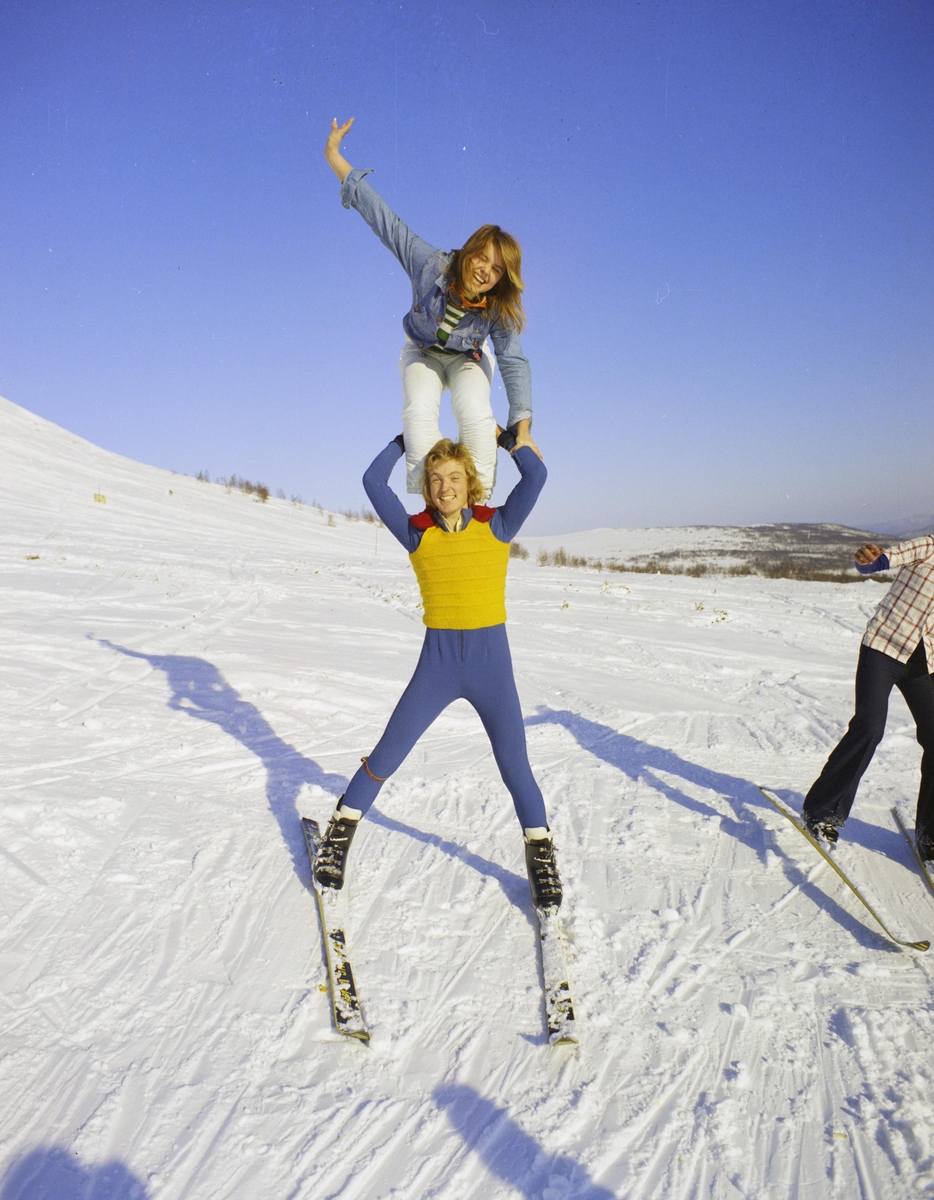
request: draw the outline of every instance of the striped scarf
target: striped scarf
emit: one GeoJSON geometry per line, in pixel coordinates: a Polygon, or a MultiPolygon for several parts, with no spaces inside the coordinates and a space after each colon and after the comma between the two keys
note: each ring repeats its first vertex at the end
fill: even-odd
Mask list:
{"type": "Polygon", "coordinates": [[[452,330],[464,316],[467,308],[461,306],[460,298],[454,299],[455,293],[449,293],[444,317],[438,329],[437,336],[437,344],[432,349],[448,354],[455,354],[459,351],[446,349],[446,344],[452,330]]]}

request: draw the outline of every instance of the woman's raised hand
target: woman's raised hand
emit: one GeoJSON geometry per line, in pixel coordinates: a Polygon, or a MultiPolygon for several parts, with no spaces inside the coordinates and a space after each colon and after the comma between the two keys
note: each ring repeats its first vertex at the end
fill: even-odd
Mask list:
{"type": "Polygon", "coordinates": [[[333,119],[331,129],[327,139],[324,154],[327,161],[338,178],[342,182],[352,168],[340,151],[340,146],[343,138],[347,133],[355,120],[352,116],[347,122],[339,126],[336,118],[333,119]]]}
{"type": "Polygon", "coordinates": [[[512,453],[517,449],[523,446],[528,446],[537,456],[541,461],[543,458],[542,453],[532,438],[530,433],[531,423],[530,419],[525,419],[518,421],[515,428],[516,438],[516,445],[512,453]]]}

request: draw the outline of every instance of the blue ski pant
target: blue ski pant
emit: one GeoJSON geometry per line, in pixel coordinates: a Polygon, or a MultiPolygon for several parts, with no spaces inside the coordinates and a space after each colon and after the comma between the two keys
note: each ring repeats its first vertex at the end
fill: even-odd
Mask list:
{"type": "Polygon", "coordinates": [[[524,724],[514,678],[505,624],[471,630],[427,629],[420,657],[413,676],[391,716],[383,736],[366,760],[375,781],[362,765],[351,780],[341,804],[366,813],[375,800],[384,780],[397,770],[424,731],[454,699],[465,699],[475,708],[490,739],[496,763],[512,799],[522,828],[547,826],[543,796],[533,776],[528,759],[524,724]]]}
{"type": "Polygon", "coordinates": [[[906,663],[863,644],[860,649],[855,688],[855,713],[844,736],[829,757],[820,775],[808,791],[803,807],[804,817],[819,820],[830,819],[842,824],[849,815],[859,784],[885,731],[889,695],[894,685],[901,691],[916,723],[918,741],[922,748],[921,779],[916,816],[916,832],[929,838],[934,836],[934,676],[929,674],[922,641],[906,663]]]}

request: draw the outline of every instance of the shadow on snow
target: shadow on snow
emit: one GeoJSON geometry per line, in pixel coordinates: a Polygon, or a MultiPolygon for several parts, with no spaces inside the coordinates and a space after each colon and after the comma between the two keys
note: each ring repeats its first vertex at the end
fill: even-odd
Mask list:
{"type": "MultiPolygon", "coordinates": [[[[709,817],[719,817],[720,829],[752,849],[762,864],[775,830],[760,819],[750,820],[745,809],[754,808],[768,815],[775,812],[751,781],[697,765],[668,750],[655,746],[569,711],[540,706],[536,715],[526,719],[525,725],[554,724],[567,729],[583,749],[617,769],[634,781],[644,778],[662,795],[689,810],[709,817]],[[660,777],[659,772],[680,777],[690,783],[716,793],[733,808],[734,817],[725,816],[705,802],[695,799],[660,777]]],[[[875,927],[863,924],[808,878],[787,855],[781,854],[786,878],[867,948],[898,951],[875,927]]],[[[868,845],[865,823],[854,822],[858,842],[868,845]]],[[[783,799],[796,798],[791,806],[799,812],[802,798],[795,793],[775,791],[783,799]]],[[[775,813],[776,821],[786,825],[784,819],[775,813]]],[[[789,830],[790,837],[800,836],[789,830]]]]}
{"type": "Polygon", "coordinates": [[[306,884],[309,877],[309,869],[296,801],[303,784],[314,784],[337,796],[348,784],[344,776],[329,773],[278,736],[255,705],[243,699],[212,663],[192,656],[145,654],[99,638],[99,644],[132,658],[143,660],[166,675],[172,694],[168,702],[170,708],[184,712],[191,717],[212,723],[242,744],[260,759],[267,773],[266,794],[269,807],[277,822],[297,875],[306,884]]]}
{"type": "Polygon", "coordinates": [[[554,710],[541,705],[535,716],[526,719],[525,725],[556,724],[568,730],[582,748],[636,781],[647,776],[652,787],[668,799],[692,811],[708,817],[718,817],[724,831],[750,847],[764,863],[766,849],[761,825],[750,821],[744,809],[747,804],[762,808],[767,806],[756,785],[748,780],[699,766],[669,751],[624,734],[567,710],[554,710]],[[679,776],[687,782],[714,792],[728,802],[738,820],[724,815],[707,803],[694,798],[660,777],[659,772],[679,776]]]}
{"type": "Polygon", "coordinates": [[[83,1200],[146,1200],[149,1194],[141,1181],[120,1162],[114,1160],[98,1165],[81,1164],[75,1152],[59,1146],[38,1147],[20,1157],[9,1169],[0,1192],[0,1200],[75,1200],[79,1197],[83,1200]]]}
{"type": "MultiPolygon", "coordinates": [[[[346,788],[348,781],[343,775],[327,773],[316,763],[279,737],[256,706],[241,697],[212,663],[194,656],[144,654],[100,638],[97,643],[131,658],[141,659],[165,674],[172,692],[168,706],[195,719],[212,722],[258,757],[267,771],[266,796],[297,874],[306,886],[309,880],[309,866],[296,803],[303,784],[317,785],[337,797],[346,788]]],[[[431,845],[499,883],[510,902],[523,909],[529,908],[527,880],[470,852],[455,843],[390,818],[373,807],[368,818],[387,829],[431,845]]]]}
{"type": "Polygon", "coordinates": [[[438,835],[425,832],[385,815],[374,805],[369,811],[366,819],[391,831],[401,833],[425,844],[433,846],[452,859],[463,862],[483,876],[490,877],[498,883],[509,902],[524,912],[530,923],[534,924],[528,881],[525,877],[489,861],[459,845],[438,835]]]}
{"type": "Polygon", "coordinates": [[[442,1085],[434,1090],[434,1098],[467,1146],[478,1154],[490,1171],[529,1200],[541,1200],[542,1194],[576,1200],[617,1200],[612,1192],[594,1183],[585,1169],[566,1156],[548,1154],[510,1118],[506,1111],[480,1096],[472,1088],[461,1085],[442,1085]]]}

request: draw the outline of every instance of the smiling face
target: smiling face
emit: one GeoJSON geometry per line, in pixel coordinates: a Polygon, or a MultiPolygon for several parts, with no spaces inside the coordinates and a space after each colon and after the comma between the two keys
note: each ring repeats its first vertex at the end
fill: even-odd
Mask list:
{"type": "Polygon", "coordinates": [[[494,241],[489,241],[486,246],[468,259],[463,272],[463,283],[475,295],[483,295],[490,291],[501,279],[505,271],[505,265],[501,251],[494,241]]]}
{"type": "Polygon", "coordinates": [[[431,506],[447,519],[457,516],[463,508],[468,507],[468,478],[462,463],[454,459],[446,459],[434,465],[429,472],[428,481],[431,506]]]}

